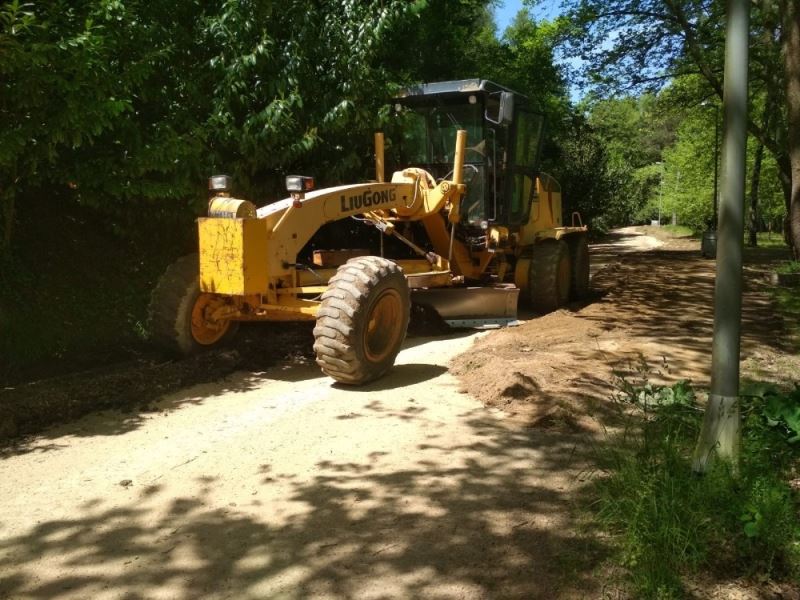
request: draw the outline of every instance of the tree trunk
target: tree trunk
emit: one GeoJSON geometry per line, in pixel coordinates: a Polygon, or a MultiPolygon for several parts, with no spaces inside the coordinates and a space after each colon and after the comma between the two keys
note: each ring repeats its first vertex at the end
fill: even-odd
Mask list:
{"type": "Polygon", "coordinates": [[[757,247],[758,217],[758,195],[760,180],[761,165],[763,160],[764,146],[758,141],[751,182],[750,199],[750,208],[748,220],[748,245],[751,247],[757,247]]]}
{"type": "MultiPolygon", "coordinates": [[[[761,170],[764,152],[764,145],[758,140],[756,150],[754,161],[751,183],[750,196],[750,209],[748,221],[748,245],[751,247],[757,247],[757,236],[759,220],[758,217],[758,205],[761,170]]],[[[765,123],[769,118],[765,108],[765,123]]]]}
{"type": "Polygon", "coordinates": [[[734,458],[733,466],[736,467],[735,457],[738,457],[740,442],[739,428],[740,424],[740,411],[737,397],[724,397],[710,394],[701,432],[693,456],[693,471],[697,473],[705,473],[716,455],[727,458],[734,458]]]}
{"type": "Polygon", "coordinates": [[[2,238],[0,241],[0,258],[6,255],[10,248],[13,234],[13,229],[15,214],[15,195],[13,190],[4,190],[5,193],[0,192],[0,201],[2,201],[2,211],[3,219],[2,238]]]}
{"type": "Polygon", "coordinates": [[[714,324],[711,358],[711,387],[703,424],[693,458],[693,469],[699,473],[705,473],[714,458],[730,461],[735,467],[738,457],[740,428],[739,401],[742,289],[742,251],[744,232],[745,181],[748,110],[749,23],[750,19],[749,0],[727,0],[724,79],[724,128],[722,150],[722,191],[717,238],[717,263],[714,298],[714,324]]]}
{"type": "Polygon", "coordinates": [[[791,209],[791,171],[788,157],[784,154],[775,157],[778,168],[778,177],[785,203],[785,209],[784,216],[781,220],[781,232],[784,240],[787,246],[792,247],[789,223],[789,216],[791,209]]]}
{"type": "MultiPolygon", "coordinates": [[[[789,225],[789,230],[791,238],[793,256],[796,261],[800,261],[800,190],[798,185],[793,183],[793,195],[790,214],[788,219],[789,225]]],[[[797,169],[798,173],[792,182],[800,180],[800,169],[797,169]]]]}
{"type": "Polygon", "coordinates": [[[784,19],[783,45],[785,61],[788,147],[788,157],[790,166],[791,188],[788,215],[790,239],[793,255],[796,260],[800,260],[800,3],[796,0],[782,0],[784,19]]]}

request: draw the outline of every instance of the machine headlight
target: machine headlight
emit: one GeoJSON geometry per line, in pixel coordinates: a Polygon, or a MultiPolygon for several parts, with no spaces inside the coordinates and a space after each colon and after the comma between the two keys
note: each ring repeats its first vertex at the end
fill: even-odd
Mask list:
{"type": "Polygon", "coordinates": [[[285,182],[287,191],[291,193],[303,193],[311,191],[314,189],[314,181],[313,177],[294,175],[286,177],[285,182]]]}
{"type": "Polygon", "coordinates": [[[232,178],[227,175],[215,175],[209,178],[208,185],[209,190],[213,192],[222,193],[229,192],[232,186],[232,178]]]}

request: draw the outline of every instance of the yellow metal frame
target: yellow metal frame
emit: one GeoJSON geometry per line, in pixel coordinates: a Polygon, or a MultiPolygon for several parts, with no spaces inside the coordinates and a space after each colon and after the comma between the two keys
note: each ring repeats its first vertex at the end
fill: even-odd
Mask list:
{"type": "Polygon", "coordinates": [[[375,134],[375,182],[339,186],[292,196],[255,211],[251,203],[222,195],[210,200],[211,215],[228,215],[198,219],[200,249],[200,287],[203,292],[225,296],[225,301],[209,316],[213,320],[312,320],[316,318],[321,296],[336,268],[299,269],[296,263],[298,254],[323,224],[353,216],[369,221],[388,235],[393,235],[396,222],[421,221],[435,254],[422,259],[396,261],[405,273],[411,288],[444,287],[463,281],[480,279],[493,261],[497,264],[496,275],[501,282],[511,275],[519,285],[525,283],[530,259],[524,258],[527,249],[545,239],[558,239],[588,230],[585,226],[564,226],[561,222],[561,194],[557,182],[546,174],[536,179],[535,198],[528,221],[516,230],[493,225],[487,231],[487,247],[480,251],[472,250],[453,237],[453,226],[461,220],[461,201],[466,189],[461,179],[466,145],[466,131],[458,131],[452,180],[437,182],[424,170],[412,168],[394,173],[390,182],[385,182],[383,134],[375,134]],[[512,275],[507,256],[516,257],[516,267],[512,275]]]}

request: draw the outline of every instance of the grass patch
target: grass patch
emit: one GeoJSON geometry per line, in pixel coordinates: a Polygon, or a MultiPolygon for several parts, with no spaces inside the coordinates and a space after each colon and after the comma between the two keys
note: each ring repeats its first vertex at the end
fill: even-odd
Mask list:
{"type": "Polygon", "coordinates": [[[717,464],[712,472],[700,478],[691,472],[691,455],[704,417],[690,385],[686,381],[667,388],[648,384],[632,385],[622,379],[619,401],[627,407],[628,425],[618,437],[610,438],[600,452],[601,465],[607,476],[598,480],[595,489],[594,517],[616,540],[619,561],[627,570],[637,598],[684,598],[683,577],[703,570],[721,578],[751,577],[761,579],[791,580],[800,574],[800,498],[790,482],[797,479],[800,465],[800,444],[793,441],[800,428],[800,388],[784,393],[764,389],[742,398],[743,430],[741,459],[737,475],[727,464],[717,464]]]}
{"type": "Polygon", "coordinates": [[[757,243],[758,247],[767,248],[788,248],[781,233],[769,232],[757,232],[757,243]]]}
{"type": "Polygon", "coordinates": [[[789,260],[781,264],[776,268],[776,272],[781,273],[800,273],[800,261],[789,260]]]}
{"type": "Polygon", "coordinates": [[[696,233],[689,227],[681,225],[677,225],[667,224],[668,225],[663,225],[659,228],[666,232],[673,237],[690,237],[696,233]]]}

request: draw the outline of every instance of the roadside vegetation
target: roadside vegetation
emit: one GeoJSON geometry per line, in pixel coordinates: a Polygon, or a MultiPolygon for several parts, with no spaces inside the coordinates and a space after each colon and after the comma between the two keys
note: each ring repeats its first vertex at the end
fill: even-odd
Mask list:
{"type": "Polygon", "coordinates": [[[693,236],[694,232],[691,228],[684,225],[675,225],[670,224],[666,225],[662,225],[662,229],[667,232],[670,236],[675,237],[688,237],[693,236]]]}
{"type": "MultiPolygon", "coordinates": [[[[788,337],[796,353],[800,355],[800,286],[774,286],[772,290],[773,301],[784,322],[788,337]]],[[[786,261],[777,268],[776,272],[780,274],[792,274],[800,277],[800,261],[786,261]]]]}
{"type": "Polygon", "coordinates": [[[611,437],[599,449],[599,465],[601,472],[592,492],[591,519],[612,534],[619,563],[626,567],[634,598],[684,598],[687,594],[687,582],[700,576],[707,582],[736,580],[796,582],[800,576],[800,392],[800,387],[782,389],[753,386],[742,395],[743,435],[739,466],[719,462],[711,472],[699,477],[691,471],[692,454],[702,423],[703,412],[691,385],[686,380],[668,387],[648,384],[648,370],[645,364],[635,379],[619,378],[618,407],[625,416],[622,432],[611,437]]]}
{"type": "Polygon", "coordinates": [[[771,231],[767,231],[765,232],[758,232],[757,237],[757,247],[764,248],[776,248],[784,250],[787,250],[785,239],[782,234],[771,231]]]}
{"type": "MultiPolygon", "coordinates": [[[[589,492],[588,522],[610,534],[615,554],[614,563],[624,567],[623,586],[635,597],[667,599],[688,597],[692,588],[707,589],[715,582],[738,581],[742,587],[784,583],[793,595],[800,577],[800,383],[795,372],[777,373],[778,384],[743,379],[741,393],[742,437],[738,464],[717,462],[709,473],[699,476],[692,472],[692,457],[703,422],[705,390],[696,390],[688,380],[668,386],[652,383],[663,375],[642,360],[616,376],[614,400],[622,425],[598,444],[598,476],[589,492]]],[[[800,287],[770,286],[771,298],[790,352],[800,355],[800,287]]],[[[800,273],[799,262],[785,259],[788,254],[784,241],[773,234],[760,233],[758,252],[775,273],[800,273]]],[[[692,232],[665,226],[657,229],[681,237],[692,232]]]]}
{"type": "MultiPolygon", "coordinates": [[[[624,567],[620,585],[632,597],[667,599],[690,597],[693,591],[710,589],[717,582],[737,582],[738,587],[754,589],[761,585],[785,585],[788,594],[796,594],[800,573],[800,381],[790,359],[765,383],[757,381],[759,366],[742,379],[741,397],[742,433],[739,461],[735,465],[717,461],[710,472],[700,476],[692,472],[692,458],[703,422],[706,390],[697,389],[688,381],[659,386],[665,375],[641,358],[640,362],[616,374],[614,402],[622,425],[611,431],[597,447],[598,475],[588,494],[586,518],[591,525],[609,534],[615,554],[612,563],[624,567]]],[[[788,353],[800,356],[800,287],[773,285],[767,287],[788,353]]],[[[763,274],[800,272],[799,262],[787,259],[789,252],[782,237],[765,231],[758,234],[759,249],[747,249],[746,260],[763,274]]],[[[641,228],[649,233],[669,238],[693,235],[690,228],[667,226],[641,228]]]]}

